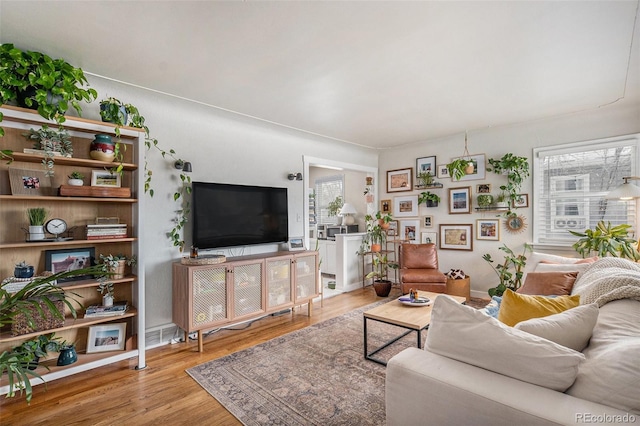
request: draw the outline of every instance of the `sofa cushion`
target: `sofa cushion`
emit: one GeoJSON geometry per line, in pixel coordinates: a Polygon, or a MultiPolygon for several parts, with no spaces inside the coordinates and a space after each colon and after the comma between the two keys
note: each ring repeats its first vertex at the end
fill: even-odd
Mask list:
{"type": "Polygon", "coordinates": [[[550,297],[519,294],[508,289],[504,292],[498,315],[498,320],[509,326],[513,326],[520,322],[533,318],[543,317],[549,315],[559,313],[579,305],[580,298],[578,295],[572,296],[566,296],[550,297]]]}
{"type": "Polygon", "coordinates": [[[580,365],[575,383],[566,393],[570,395],[635,413],[640,415],[640,301],[629,299],[611,301],[601,306],[598,319],[589,345],[583,352],[586,357],[586,361],[580,365]]]}
{"type": "Polygon", "coordinates": [[[520,322],[514,326],[515,328],[547,339],[577,351],[582,351],[587,345],[591,336],[598,317],[599,310],[596,304],[588,304],[569,309],[563,312],[540,318],[535,318],[520,322]]]}
{"type": "Polygon", "coordinates": [[[580,273],[585,271],[592,263],[574,263],[566,264],[544,263],[539,263],[535,268],[533,272],[530,272],[527,276],[532,273],[537,272],[541,273],[548,272],[575,272],[580,273]]]}
{"type": "Polygon", "coordinates": [[[515,292],[522,294],[535,295],[569,295],[579,272],[533,272],[528,274],[522,287],[515,292]]]}
{"type": "Polygon", "coordinates": [[[402,269],[401,272],[401,281],[404,283],[446,283],[446,276],[438,270],[432,269],[402,269]]]}
{"type": "Polygon", "coordinates": [[[533,384],[560,391],[566,390],[574,381],[578,371],[578,365],[585,359],[581,353],[557,344],[551,341],[505,325],[480,311],[456,302],[448,296],[439,296],[434,303],[425,349],[435,353],[533,384]]]}

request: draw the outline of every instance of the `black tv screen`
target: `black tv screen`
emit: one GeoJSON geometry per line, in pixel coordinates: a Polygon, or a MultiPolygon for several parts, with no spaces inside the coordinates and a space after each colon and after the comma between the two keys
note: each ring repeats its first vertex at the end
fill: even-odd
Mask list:
{"type": "Polygon", "coordinates": [[[200,249],[216,248],[284,242],[288,241],[288,209],[287,188],[282,188],[199,182],[192,182],[193,240],[193,245],[200,249]]]}

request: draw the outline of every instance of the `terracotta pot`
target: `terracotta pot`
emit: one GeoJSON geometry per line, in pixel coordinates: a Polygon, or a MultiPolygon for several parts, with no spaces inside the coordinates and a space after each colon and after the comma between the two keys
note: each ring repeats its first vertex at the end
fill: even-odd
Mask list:
{"type": "Polygon", "coordinates": [[[382,281],[374,281],[373,286],[377,296],[382,297],[387,297],[390,293],[392,286],[392,285],[391,281],[386,280],[382,281]]]}
{"type": "Polygon", "coordinates": [[[383,219],[379,219],[378,222],[380,227],[385,230],[389,228],[390,226],[390,224],[389,223],[385,223],[383,219]]]}
{"type": "Polygon", "coordinates": [[[376,253],[381,251],[381,244],[371,244],[371,252],[376,252],[376,253]]]}

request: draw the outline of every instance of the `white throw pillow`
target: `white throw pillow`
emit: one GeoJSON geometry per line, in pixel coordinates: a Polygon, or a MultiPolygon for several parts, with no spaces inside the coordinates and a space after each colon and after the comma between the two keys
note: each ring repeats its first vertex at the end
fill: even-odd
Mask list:
{"type": "Polygon", "coordinates": [[[579,272],[584,272],[592,264],[588,263],[584,263],[578,264],[574,263],[568,264],[569,263],[561,264],[556,264],[540,263],[535,267],[534,272],[579,272]]]}
{"type": "Polygon", "coordinates": [[[575,381],[579,363],[585,359],[583,354],[548,340],[505,325],[499,321],[475,309],[458,303],[446,295],[440,295],[434,302],[425,348],[435,353],[473,365],[526,382],[563,392],[575,381]]]}
{"type": "Polygon", "coordinates": [[[587,345],[591,336],[598,317],[599,310],[596,304],[588,304],[579,306],[560,313],[538,318],[533,318],[516,324],[515,328],[552,341],[561,345],[572,349],[581,352],[587,345]]]}

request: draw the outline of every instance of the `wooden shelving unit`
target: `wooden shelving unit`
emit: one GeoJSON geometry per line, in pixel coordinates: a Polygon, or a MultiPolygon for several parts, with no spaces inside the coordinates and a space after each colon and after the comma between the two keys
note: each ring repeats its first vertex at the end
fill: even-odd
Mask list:
{"type": "MultiPolygon", "coordinates": [[[[77,314],[76,319],[67,310],[62,327],[13,336],[8,328],[0,330],[0,352],[11,348],[40,335],[53,333],[65,340],[76,344],[79,359],[76,363],[63,367],[54,366],[57,353],[43,363],[51,368],[38,367],[37,371],[45,382],[130,358],[137,358],[139,368],[145,368],[144,316],[145,296],[143,259],[140,255],[142,247],[140,238],[143,226],[141,215],[144,180],[140,165],[144,163],[144,130],[122,127],[120,143],[125,144],[122,179],[122,187],[131,189],[131,196],[126,198],[81,196],[77,197],[48,195],[44,196],[12,194],[9,173],[10,168],[43,171],[42,155],[22,153],[23,148],[31,148],[32,144],[22,135],[32,128],[40,128],[43,124],[56,129],[57,123],[46,120],[31,110],[3,105],[0,110],[5,115],[0,125],[5,129],[5,136],[0,139],[0,148],[13,150],[11,163],[0,162],[0,267],[0,280],[13,276],[13,265],[23,260],[34,266],[37,275],[45,270],[44,251],[52,250],[92,247],[96,255],[121,254],[138,257],[138,264],[123,279],[113,279],[116,301],[127,301],[130,309],[122,316],[84,318],[84,307],[101,303],[101,294],[97,291],[98,281],[91,279],[59,283],[81,306],[75,303],[77,314]],[[28,241],[24,229],[28,227],[26,209],[45,206],[48,218],[62,218],[69,224],[73,239],[66,241],[28,241]],[[127,324],[125,350],[86,354],[88,331],[91,326],[123,322],[127,324]],[[128,238],[87,240],[84,226],[93,222],[97,216],[118,217],[127,224],[128,238]]],[[[73,158],[54,156],[54,174],[51,183],[55,193],[61,185],[66,185],[67,175],[72,171],[79,171],[85,175],[85,186],[90,184],[91,171],[113,167],[114,163],[92,160],[89,155],[89,146],[97,133],[115,135],[115,125],[80,118],[68,117],[63,125],[70,133],[74,149],[73,158]]],[[[0,395],[9,391],[5,376],[0,378],[0,395]]],[[[42,380],[32,378],[32,385],[41,384],[42,380]]]]}

